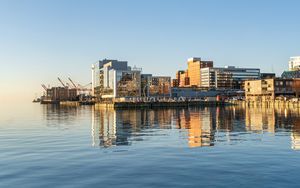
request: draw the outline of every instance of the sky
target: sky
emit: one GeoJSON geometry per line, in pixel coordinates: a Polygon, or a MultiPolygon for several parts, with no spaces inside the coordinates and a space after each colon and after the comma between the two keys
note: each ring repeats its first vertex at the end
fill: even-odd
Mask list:
{"type": "Polygon", "coordinates": [[[41,84],[54,86],[59,84],[57,77],[61,77],[65,82],[69,76],[77,83],[84,85],[91,81],[91,64],[100,59],[108,58],[128,61],[129,65],[141,67],[144,73],[151,73],[155,75],[166,75],[174,77],[177,70],[187,68],[186,60],[190,57],[200,57],[204,60],[213,60],[216,67],[229,65],[234,66],[260,68],[262,72],[275,72],[279,77],[288,67],[289,57],[300,55],[300,20],[299,11],[300,1],[284,0],[189,0],[94,0],[0,0],[0,102],[6,102],[12,100],[32,100],[36,94],[41,94],[43,90],[41,84]]]}

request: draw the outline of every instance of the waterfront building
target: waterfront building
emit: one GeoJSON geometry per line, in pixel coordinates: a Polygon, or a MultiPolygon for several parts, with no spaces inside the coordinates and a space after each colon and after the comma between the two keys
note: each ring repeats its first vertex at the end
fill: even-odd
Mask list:
{"type": "Polygon", "coordinates": [[[166,97],[171,95],[171,77],[165,76],[152,76],[151,84],[149,90],[149,96],[159,96],[166,97]]]}
{"type": "Polygon", "coordinates": [[[293,56],[295,57],[290,57],[289,64],[289,71],[291,71],[300,70],[300,56],[293,56]]]}
{"type": "Polygon", "coordinates": [[[188,76],[187,71],[181,70],[180,70],[176,72],[176,78],[174,79],[172,79],[172,87],[184,87],[190,83],[187,83],[188,80],[186,79],[188,76]]]}
{"type": "Polygon", "coordinates": [[[181,70],[176,72],[176,79],[173,80],[173,87],[197,87],[201,88],[206,87],[206,88],[229,89],[239,89],[239,90],[243,89],[243,84],[245,80],[254,79],[259,79],[261,75],[260,74],[260,69],[256,68],[237,68],[233,66],[227,66],[223,68],[219,67],[213,67],[213,61],[204,61],[199,58],[193,57],[195,58],[189,58],[187,63],[189,68],[185,71],[181,70]]]}
{"type": "Polygon", "coordinates": [[[171,96],[174,97],[179,98],[177,97],[195,98],[215,97],[219,94],[220,94],[220,92],[215,90],[208,90],[204,88],[194,87],[175,87],[171,89],[171,96]]]}
{"type": "Polygon", "coordinates": [[[188,62],[188,69],[189,85],[192,86],[201,87],[201,69],[208,67],[213,67],[213,61],[204,61],[199,58],[193,57],[195,58],[189,58],[187,64],[188,62]]]}
{"type": "Polygon", "coordinates": [[[133,69],[127,65],[127,61],[123,61],[104,59],[105,60],[99,61],[92,66],[93,74],[93,82],[94,94],[97,99],[103,98],[130,97],[137,97],[141,96],[141,69],[133,67],[133,69]]]}
{"type": "Polygon", "coordinates": [[[233,88],[233,82],[232,73],[230,72],[225,71],[221,69],[216,68],[212,68],[208,67],[209,68],[203,68],[201,71],[201,86],[203,87],[210,88],[225,89],[229,89],[233,88]]]}
{"type": "Polygon", "coordinates": [[[295,70],[291,71],[284,71],[281,76],[282,78],[289,79],[296,78],[300,78],[300,70],[295,70]]]}
{"type": "Polygon", "coordinates": [[[132,98],[153,96],[156,97],[165,97],[171,95],[171,77],[163,76],[152,76],[152,74],[141,74],[142,70],[141,68],[131,67],[127,65],[127,61],[112,60],[105,59],[98,62],[92,66],[93,85],[94,91],[94,95],[98,101],[103,100],[107,100],[109,101],[118,98],[121,100],[123,98],[132,98]]]}
{"type": "Polygon", "coordinates": [[[179,83],[178,79],[172,79],[172,87],[179,87],[179,83]]]}
{"type": "Polygon", "coordinates": [[[78,92],[77,88],[59,87],[54,87],[46,89],[46,95],[43,100],[45,101],[49,100],[48,101],[56,102],[63,101],[73,101],[78,100],[78,92]]]}
{"type": "Polygon", "coordinates": [[[296,56],[294,57],[290,57],[289,64],[289,69],[288,71],[284,71],[281,76],[283,78],[288,78],[286,79],[295,78],[300,78],[300,56],[296,56]]]}
{"type": "Polygon", "coordinates": [[[179,87],[189,87],[190,83],[190,79],[188,75],[188,70],[181,72],[179,76],[179,87]]]}
{"type": "Polygon", "coordinates": [[[150,90],[150,86],[152,82],[152,74],[141,74],[141,96],[144,97],[148,97],[149,95],[150,90]]]}
{"type": "Polygon", "coordinates": [[[298,97],[300,92],[300,79],[289,79],[275,78],[271,78],[273,79],[269,79],[251,80],[245,81],[245,91],[246,101],[260,102],[267,101],[271,101],[277,99],[275,98],[279,96],[290,97],[294,97],[292,96],[298,97]]]}
{"type": "Polygon", "coordinates": [[[260,69],[256,68],[237,68],[233,66],[227,66],[223,68],[219,67],[209,67],[201,69],[201,86],[204,87],[222,89],[243,89],[243,84],[245,80],[258,79],[260,78],[260,69]]]}
{"type": "Polygon", "coordinates": [[[184,74],[186,72],[184,70],[180,70],[176,72],[176,78],[178,81],[178,85],[180,83],[181,79],[181,74],[184,74]]]}
{"type": "Polygon", "coordinates": [[[119,97],[137,97],[141,96],[141,70],[133,69],[129,71],[121,71],[113,70],[113,76],[110,80],[112,84],[110,85],[112,86],[114,90],[114,94],[113,96],[114,98],[119,97]]]}

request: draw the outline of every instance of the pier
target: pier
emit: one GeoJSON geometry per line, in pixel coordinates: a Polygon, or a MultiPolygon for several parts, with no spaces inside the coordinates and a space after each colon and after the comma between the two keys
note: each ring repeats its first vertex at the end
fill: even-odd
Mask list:
{"type": "Polygon", "coordinates": [[[219,106],[232,105],[232,104],[227,102],[221,101],[184,101],[168,102],[165,101],[161,102],[99,102],[95,104],[96,107],[103,108],[101,107],[110,108],[120,109],[135,108],[135,109],[142,108],[168,108],[185,107],[208,106],[206,107],[211,106],[209,107],[219,106]]]}

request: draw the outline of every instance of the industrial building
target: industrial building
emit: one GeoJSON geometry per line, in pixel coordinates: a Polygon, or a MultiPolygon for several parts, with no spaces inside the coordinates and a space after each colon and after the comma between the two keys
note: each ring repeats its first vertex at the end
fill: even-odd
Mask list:
{"type": "Polygon", "coordinates": [[[42,97],[42,103],[58,103],[61,101],[74,101],[79,100],[78,95],[78,91],[76,88],[60,87],[54,87],[50,88],[45,88],[46,92],[46,95],[42,97]]]}
{"type": "Polygon", "coordinates": [[[279,96],[288,97],[298,97],[300,92],[300,79],[289,79],[275,78],[271,78],[273,79],[269,79],[251,80],[245,81],[245,93],[246,101],[254,102],[258,102],[271,101],[277,99],[275,98],[279,96]]]}
{"type": "Polygon", "coordinates": [[[41,98],[40,102],[44,104],[57,104],[61,102],[70,101],[76,101],[81,102],[86,101],[91,99],[91,95],[92,89],[86,88],[92,84],[90,83],[88,84],[83,86],[79,84],[77,85],[75,84],[71,78],[68,78],[71,83],[70,85],[68,82],[63,82],[58,76],[58,79],[62,86],[50,87],[51,86],[46,87],[43,83],[42,86],[45,91],[43,96],[41,96],[41,98]]]}

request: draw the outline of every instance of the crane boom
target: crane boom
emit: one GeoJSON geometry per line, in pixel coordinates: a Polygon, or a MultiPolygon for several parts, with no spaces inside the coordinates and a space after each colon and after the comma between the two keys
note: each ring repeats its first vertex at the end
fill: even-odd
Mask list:
{"type": "Polygon", "coordinates": [[[84,88],[90,85],[92,85],[92,82],[91,82],[87,84],[83,86],[82,87],[84,88]]]}
{"type": "Polygon", "coordinates": [[[48,88],[43,84],[41,84],[43,88],[47,91],[48,88]]]}
{"type": "Polygon", "coordinates": [[[71,83],[72,83],[75,88],[77,88],[77,87],[71,78],[70,77],[68,78],[71,83]]]}
{"type": "Polygon", "coordinates": [[[58,76],[58,78],[59,82],[64,86],[62,87],[66,87],[66,86],[58,76]]]}

